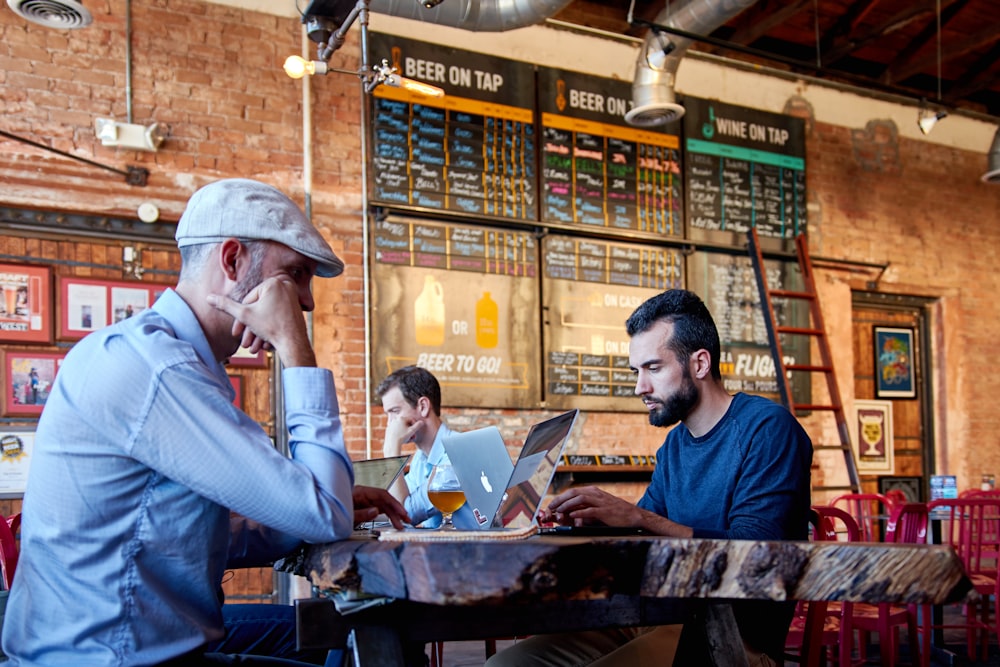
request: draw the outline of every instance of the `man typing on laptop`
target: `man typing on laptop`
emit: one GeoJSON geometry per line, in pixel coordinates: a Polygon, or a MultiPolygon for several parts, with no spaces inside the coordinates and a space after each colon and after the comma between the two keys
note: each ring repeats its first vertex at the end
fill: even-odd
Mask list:
{"type": "MultiPolygon", "coordinates": [[[[572,488],[554,497],[540,519],[571,525],[631,526],[665,536],[766,540],[804,540],[807,536],[812,443],[788,409],[764,398],[742,394],[730,395],[723,387],[719,365],[720,341],[716,326],[702,300],[687,290],[670,290],[645,301],[628,319],[625,326],[630,337],[630,365],[636,374],[636,393],[647,407],[652,426],[673,427],[659,451],[651,483],[636,506],[595,487],[572,488]]],[[[618,629],[532,637],[494,656],[487,664],[491,667],[511,665],[597,665],[672,664],[681,626],[665,626],[657,628],[618,629]]],[[[795,604],[746,601],[732,605],[750,665],[781,665],[784,641],[795,604]]]]}

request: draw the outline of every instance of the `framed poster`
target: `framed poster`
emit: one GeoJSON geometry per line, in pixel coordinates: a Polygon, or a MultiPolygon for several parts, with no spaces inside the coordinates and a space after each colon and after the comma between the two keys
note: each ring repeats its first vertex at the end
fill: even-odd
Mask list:
{"type": "Polygon", "coordinates": [[[109,281],[64,277],[60,281],[60,315],[59,338],[65,340],[78,340],[89,333],[131,317],[150,307],[170,285],[119,281],[109,281]]]}
{"type": "Polygon", "coordinates": [[[51,270],[49,266],[34,266],[10,264],[0,264],[0,290],[3,296],[0,300],[0,342],[29,343],[50,343],[52,339],[51,270]]]}
{"type": "Polygon", "coordinates": [[[905,497],[907,502],[911,503],[922,502],[922,478],[918,476],[880,476],[878,479],[878,493],[885,495],[891,491],[900,491],[905,497]]]}
{"type": "Polygon", "coordinates": [[[876,398],[912,399],[916,397],[916,388],[914,372],[914,330],[910,328],[894,328],[875,326],[873,331],[876,387],[875,385],[876,398]]]}
{"type": "Polygon", "coordinates": [[[51,390],[57,372],[65,353],[38,353],[30,351],[9,351],[4,354],[4,397],[3,416],[36,416],[40,415],[51,390]]]}
{"type": "Polygon", "coordinates": [[[892,403],[888,401],[855,399],[855,417],[854,450],[859,472],[877,472],[894,474],[892,423],[892,403]]]}
{"type": "Polygon", "coordinates": [[[25,489],[34,445],[35,435],[34,429],[29,427],[8,427],[0,429],[0,499],[22,498],[25,489]]]}

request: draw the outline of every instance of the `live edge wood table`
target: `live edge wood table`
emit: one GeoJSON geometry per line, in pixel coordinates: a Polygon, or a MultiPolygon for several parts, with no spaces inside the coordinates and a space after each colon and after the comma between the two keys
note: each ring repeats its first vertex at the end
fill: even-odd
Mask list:
{"type": "Polygon", "coordinates": [[[811,542],[767,542],[647,537],[582,538],[536,536],[515,541],[469,541],[385,542],[367,537],[305,547],[298,555],[278,563],[277,568],[304,576],[321,592],[383,596],[391,603],[340,615],[331,599],[323,597],[296,601],[299,648],[350,647],[356,665],[364,667],[402,664],[401,642],[452,641],[682,622],[685,626],[675,664],[746,665],[746,660],[729,604],[730,600],[835,600],[940,604],[962,600],[972,588],[955,553],[947,546],[811,542]]]}

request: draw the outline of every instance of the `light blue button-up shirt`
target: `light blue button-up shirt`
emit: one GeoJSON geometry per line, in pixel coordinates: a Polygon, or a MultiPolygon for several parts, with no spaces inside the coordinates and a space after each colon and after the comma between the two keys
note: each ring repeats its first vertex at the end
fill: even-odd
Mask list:
{"type": "Polygon", "coordinates": [[[21,553],[3,624],[3,650],[19,665],[149,665],[182,655],[224,635],[219,587],[226,567],[263,565],[304,542],[326,542],[350,535],[353,525],[353,470],[345,449],[332,373],[322,368],[291,368],[283,370],[284,398],[292,458],[281,455],[261,427],[232,404],[234,393],[223,366],[216,362],[196,317],[181,297],[171,289],[145,312],[85,338],[70,351],[60,369],[38,426],[23,507],[21,553]],[[246,518],[230,519],[230,510],[246,518]]]}

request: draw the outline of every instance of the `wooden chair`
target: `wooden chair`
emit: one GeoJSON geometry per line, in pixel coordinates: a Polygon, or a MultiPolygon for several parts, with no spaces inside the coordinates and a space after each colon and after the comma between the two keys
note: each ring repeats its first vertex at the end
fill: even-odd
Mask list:
{"type": "MultiPolygon", "coordinates": [[[[851,613],[853,603],[831,603],[824,601],[798,602],[795,615],[786,638],[785,651],[785,660],[815,667],[826,662],[824,654],[828,647],[833,647],[840,667],[847,667],[851,665],[852,648],[849,630],[842,622],[843,613],[851,613]]],[[[851,515],[841,509],[828,506],[813,506],[810,512],[810,522],[812,526],[812,539],[818,541],[837,541],[842,534],[847,541],[860,541],[860,529],[851,515]]]]}
{"type": "MultiPolygon", "coordinates": [[[[848,634],[859,631],[859,654],[864,660],[870,632],[878,632],[881,665],[895,665],[898,660],[898,626],[907,626],[912,665],[919,663],[924,667],[929,666],[930,644],[929,632],[923,632],[924,650],[920,650],[918,639],[918,605],[902,605],[886,603],[872,604],[858,603],[853,606],[853,612],[844,619],[848,634]]],[[[927,504],[922,503],[904,503],[895,507],[886,525],[885,542],[898,543],[926,544],[929,520],[927,504]]],[[[927,607],[923,610],[926,616],[931,610],[927,607]]]]}
{"type": "MultiPolygon", "coordinates": [[[[930,511],[947,511],[947,518],[942,524],[942,540],[953,547],[962,561],[975,589],[981,596],[980,600],[965,602],[965,622],[933,626],[940,628],[964,628],[966,632],[967,653],[970,659],[977,660],[981,652],[983,661],[988,657],[989,632],[994,632],[1000,639],[1000,578],[998,568],[1000,557],[1000,497],[990,496],[932,500],[928,504],[930,511]],[[990,617],[990,599],[991,595],[993,610],[992,621],[990,617]]],[[[924,632],[930,631],[930,622],[926,621],[924,632]]]]}
{"type": "Polygon", "coordinates": [[[893,504],[891,500],[884,495],[875,493],[850,493],[838,496],[829,502],[830,506],[837,507],[846,511],[855,518],[861,530],[862,541],[869,542],[881,542],[881,523],[890,515],[893,504]]]}

